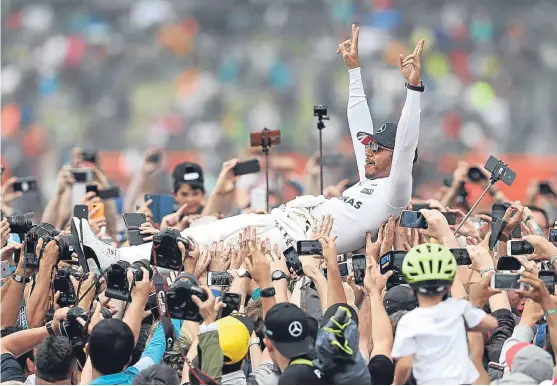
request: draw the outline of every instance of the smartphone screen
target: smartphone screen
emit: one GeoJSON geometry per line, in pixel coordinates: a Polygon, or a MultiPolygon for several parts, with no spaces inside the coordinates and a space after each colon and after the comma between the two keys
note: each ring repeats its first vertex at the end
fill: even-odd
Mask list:
{"type": "Polygon", "coordinates": [[[342,262],[344,263],[339,263],[338,266],[341,278],[342,277],[347,277],[349,274],[348,266],[346,262],[342,262]]]}
{"type": "Polygon", "coordinates": [[[239,176],[249,174],[256,173],[260,171],[260,165],[258,160],[256,159],[251,159],[253,160],[243,161],[245,162],[240,162],[234,167],[233,172],[235,176],[239,176]]]}
{"type": "Polygon", "coordinates": [[[146,217],[144,213],[123,213],[122,216],[127,229],[133,228],[137,228],[146,222],[146,217]]]}
{"type": "Polygon", "coordinates": [[[472,263],[471,259],[468,252],[465,248],[453,248],[449,250],[452,252],[455,257],[458,266],[465,265],[471,265],[472,263]]]}
{"type": "Polygon", "coordinates": [[[211,286],[216,286],[227,287],[231,285],[233,277],[229,273],[225,272],[208,272],[208,285],[211,286]]]}
{"type": "Polygon", "coordinates": [[[303,269],[298,253],[294,247],[288,247],[283,253],[285,257],[286,261],[286,265],[290,272],[294,273],[299,276],[303,275],[303,269]]]}
{"type": "Polygon", "coordinates": [[[297,242],[297,249],[298,255],[317,255],[321,256],[323,252],[321,243],[317,240],[302,240],[297,242]]]}
{"type": "Polygon", "coordinates": [[[400,219],[400,227],[412,228],[427,229],[427,223],[425,219],[421,213],[416,211],[402,211],[400,219]]]}
{"type": "Polygon", "coordinates": [[[380,258],[380,273],[383,275],[387,273],[388,271],[392,270],[392,263],[391,265],[392,253],[390,252],[387,253],[380,258]]]}
{"type": "Polygon", "coordinates": [[[366,264],[366,256],[363,254],[352,255],[352,263],[354,279],[356,285],[363,285],[364,280],[365,276],[366,264]]]}
{"type": "Polygon", "coordinates": [[[521,270],[522,266],[519,261],[515,258],[511,256],[502,256],[498,259],[497,264],[497,270],[500,271],[516,271],[521,270]]]}
{"type": "Polygon", "coordinates": [[[554,296],[555,290],[555,272],[548,270],[542,270],[540,271],[539,272],[539,278],[543,281],[547,288],[549,293],[554,296]]]}
{"type": "Polygon", "coordinates": [[[495,273],[492,277],[491,282],[491,286],[493,289],[506,290],[517,290],[521,289],[521,284],[519,281],[521,277],[520,274],[499,273],[495,273]]]}
{"type": "Polygon", "coordinates": [[[549,229],[548,240],[551,242],[556,243],[557,241],[557,228],[551,228],[549,229]]]}
{"type": "Polygon", "coordinates": [[[510,240],[507,244],[507,254],[512,256],[519,255],[523,255],[530,254],[534,253],[534,249],[533,245],[528,242],[524,240],[510,240]]]}
{"type": "Polygon", "coordinates": [[[407,253],[407,251],[393,251],[391,252],[392,260],[392,267],[400,272],[401,272],[402,268],[403,261],[407,253]]]}
{"type": "Polygon", "coordinates": [[[234,293],[227,292],[223,295],[221,299],[225,306],[221,311],[221,318],[228,316],[233,312],[240,310],[241,299],[241,295],[234,293]]]}

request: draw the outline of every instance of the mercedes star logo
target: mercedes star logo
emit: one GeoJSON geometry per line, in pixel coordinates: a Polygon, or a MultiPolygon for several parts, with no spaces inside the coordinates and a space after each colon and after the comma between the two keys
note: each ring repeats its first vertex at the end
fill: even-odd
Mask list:
{"type": "Polygon", "coordinates": [[[386,124],[383,124],[377,131],[376,133],[381,133],[385,131],[386,129],[386,124]]]}
{"type": "Polygon", "coordinates": [[[295,321],[290,324],[288,329],[291,336],[294,337],[298,337],[302,334],[303,330],[302,325],[299,321],[295,321]]]}

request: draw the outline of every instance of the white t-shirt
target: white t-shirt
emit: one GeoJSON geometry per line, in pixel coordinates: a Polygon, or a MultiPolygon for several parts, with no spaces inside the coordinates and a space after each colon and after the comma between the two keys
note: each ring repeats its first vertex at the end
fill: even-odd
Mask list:
{"type": "Polygon", "coordinates": [[[467,300],[450,298],[433,307],[425,308],[418,307],[402,317],[398,324],[392,352],[393,359],[410,355],[414,355],[413,364],[413,374],[418,384],[471,384],[480,376],[469,356],[464,319],[470,329],[477,326],[486,314],[483,310],[473,307],[467,300]]]}
{"type": "Polygon", "coordinates": [[[338,254],[350,252],[359,249],[365,245],[366,232],[376,232],[380,226],[384,222],[392,215],[399,216],[401,211],[409,205],[412,192],[412,170],[414,157],[419,137],[420,109],[420,92],[407,90],[406,101],[398,124],[390,174],[387,178],[368,180],[365,176],[365,146],[358,138],[358,132],[362,131],[373,135],[373,124],[364,91],[359,68],[349,70],[350,82],[347,114],[360,178],[360,182],[343,192],[341,197],[327,200],[315,208],[311,212],[315,218],[325,215],[331,215],[334,219],[332,234],[338,236],[336,243],[338,254]]]}

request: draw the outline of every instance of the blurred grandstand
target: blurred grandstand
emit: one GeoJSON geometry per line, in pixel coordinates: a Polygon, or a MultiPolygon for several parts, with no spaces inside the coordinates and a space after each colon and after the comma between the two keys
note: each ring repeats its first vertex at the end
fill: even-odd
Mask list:
{"type": "MultiPolygon", "coordinates": [[[[366,89],[375,124],[398,119],[404,95],[403,80],[395,63],[399,53],[409,50],[420,36],[427,39],[423,70],[427,91],[423,96],[419,167],[415,174],[419,184],[435,181],[446,171],[438,161],[464,154],[495,152],[555,156],[557,111],[557,2],[548,0],[426,0],[186,0],[2,0],[2,161],[15,176],[38,175],[51,182],[68,148],[79,145],[125,155],[118,165],[131,173],[141,153],[147,146],[164,146],[174,151],[194,150],[210,174],[216,174],[223,160],[240,153],[247,143],[247,133],[267,127],[282,130],[284,140],[279,151],[301,153],[306,157],[317,149],[313,104],[327,104],[331,118],[324,133],[325,147],[329,152],[350,152],[349,142],[339,140],[348,133],[346,114],[348,79],[343,61],[335,55],[337,44],[348,36],[352,21],[361,25],[360,54],[366,89]]],[[[536,162],[545,166],[549,157],[536,162]]],[[[546,175],[556,169],[549,164],[546,175]]]]}

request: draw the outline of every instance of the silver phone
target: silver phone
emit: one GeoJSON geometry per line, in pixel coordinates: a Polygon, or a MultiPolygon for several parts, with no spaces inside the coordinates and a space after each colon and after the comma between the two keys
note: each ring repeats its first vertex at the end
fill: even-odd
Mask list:
{"type": "Polygon", "coordinates": [[[8,261],[3,260],[5,261],[1,261],[0,266],[1,273],[1,277],[2,279],[8,277],[10,274],[10,266],[8,262],[8,261]]]}

